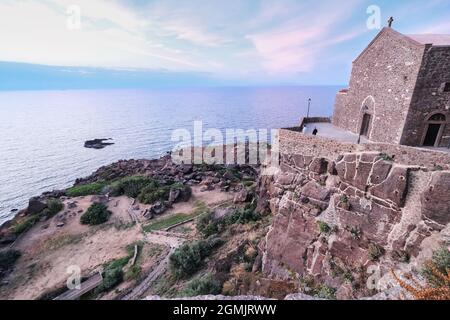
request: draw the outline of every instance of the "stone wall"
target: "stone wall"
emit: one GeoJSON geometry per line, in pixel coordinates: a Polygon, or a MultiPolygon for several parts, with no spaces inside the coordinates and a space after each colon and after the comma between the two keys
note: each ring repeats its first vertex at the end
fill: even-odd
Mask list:
{"type": "Polygon", "coordinates": [[[377,283],[379,290],[385,290],[392,281],[389,270],[408,271],[419,268],[430,257],[433,250],[450,243],[450,194],[448,190],[450,182],[450,171],[431,171],[403,165],[379,155],[379,152],[356,152],[343,154],[334,159],[304,154],[281,153],[281,171],[273,177],[266,176],[261,179],[259,201],[267,204],[275,218],[263,244],[263,272],[274,278],[283,279],[297,277],[310,286],[321,284],[336,289],[337,298],[344,299],[371,295],[375,292],[366,286],[369,267],[374,266],[380,269],[381,278],[377,283]]]}
{"type": "Polygon", "coordinates": [[[340,154],[350,152],[356,151],[357,147],[355,144],[347,143],[319,136],[307,135],[297,131],[293,131],[289,129],[279,129],[279,147],[281,153],[296,154],[301,154],[315,156],[327,157],[331,159],[336,159],[340,154]]]}
{"type": "Polygon", "coordinates": [[[443,170],[450,168],[450,152],[400,145],[384,143],[365,143],[360,145],[342,142],[332,139],[317,136],[307,135],[287,129],[279,129],[280,146],[280,153],[300,154],[321,157],[325,157],[334,160],[344,153],[371,151],[382,153],[394,159],[396,163],[413,166],[418,166],[433,169],[440,166],[443,170]]]}
{"type": "Polygon", "coordinates": [[[421,145],[427,128],[427,119],[432,115],[437,112],[444,114],[447,118],[447,122],[441,139],[440,146],[447,148],[450,144],[450,92],[444,92],[444,83],[450,82],[450,46],[434,47],[428,46],[422,63],[411,103],[411,107],[408,114],[401,143],[408,145],[421,145]]]}
{"type": "Polygon", "coordinates": [[[353,63],[349,89],[345,97],[338,95],[336,102],[333,124],[358,134],[360,129],[363,114],[362,108],[365,104],[368,108],[367,113],[371,114],[372,118],[371,127],[369,131],[369,139],[373,141],[392,143],[399,143],[421,64],[425,46],[419,44],[409,40],[402,35],[390,28],[384,28],[368,47],[353,63]]]}

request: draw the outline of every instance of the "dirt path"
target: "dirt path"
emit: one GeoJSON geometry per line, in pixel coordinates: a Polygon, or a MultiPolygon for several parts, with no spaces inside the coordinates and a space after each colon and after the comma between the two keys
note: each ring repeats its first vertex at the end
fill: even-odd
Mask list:
{"type": "Polygon", "coordinates": [[[147,233],[145,240],[147,242],[166,245],[171,248],[168,253],[164,258],[149,274],[145,279],[128,294],[121,300],[136,300],[141,296],[148,290],[155,280],[157,280],[167,269],[169,262],[170,257],[179,246],[186,240],[179,235],[175,233],[159,231],[147,233]]]}

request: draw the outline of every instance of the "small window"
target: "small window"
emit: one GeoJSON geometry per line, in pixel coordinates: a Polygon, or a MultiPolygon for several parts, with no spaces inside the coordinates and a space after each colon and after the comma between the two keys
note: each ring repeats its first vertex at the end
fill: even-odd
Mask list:
{"type": "Polygon", "coordinates": [[[450,92],[450,82],[446,82],[445,84],[444,82],[444,87],[443,91],[446,92],[450,92]]]}

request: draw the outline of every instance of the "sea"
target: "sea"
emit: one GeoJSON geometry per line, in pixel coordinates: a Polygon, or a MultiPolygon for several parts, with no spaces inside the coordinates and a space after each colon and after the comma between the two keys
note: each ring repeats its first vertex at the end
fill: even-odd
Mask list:
{"type": "Polygon", "coordinates": [[[101,166],[123,159],[156,158],[173,149],[177,142],[171,139],[175,129],[185,129],[194,134],[194,121],[201,121],[203,130],[218,129],[223,132],[227,129],[247,129],[266,130],[299,125],[300,118],[307,115],[308,99],[311,98],[310,116],[328,116],[332,114],[335,95],[341,86],[290,86],[286,87],[236,87],[202,88],[126,89],[38,91],[0,91],[0,225],[13,218],[17,210],[25,208],[29,198],[50,190],[66,188],[72,185],[76,178],[87,176],[101,166]],[[96,138],[111,138],[114,144],[100,150],[84,148],[84,141],[96,138]]]}

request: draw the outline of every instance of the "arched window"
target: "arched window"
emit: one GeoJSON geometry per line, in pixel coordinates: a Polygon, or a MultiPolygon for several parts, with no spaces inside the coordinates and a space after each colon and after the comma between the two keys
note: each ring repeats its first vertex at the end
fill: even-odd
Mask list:
{"type": "Polygon", "coordinates": [[[446,118],[444,114],[438,113],[433,115],[427,120],[430,122],[437,122],[441,123],[446,121],[446,118]]]}

